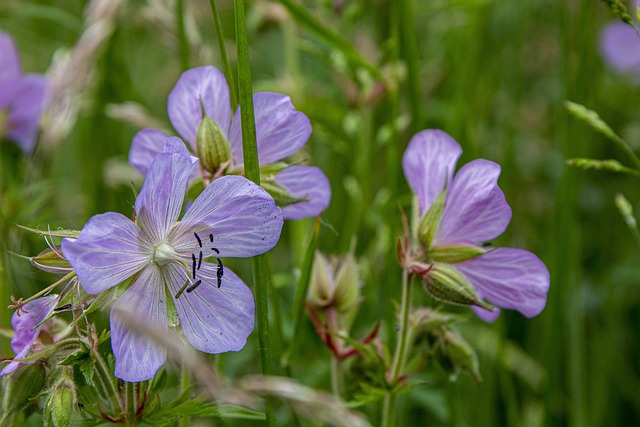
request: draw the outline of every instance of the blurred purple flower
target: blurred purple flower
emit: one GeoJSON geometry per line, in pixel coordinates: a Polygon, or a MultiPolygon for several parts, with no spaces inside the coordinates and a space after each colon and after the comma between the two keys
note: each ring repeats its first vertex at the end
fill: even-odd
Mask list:
{"type": "Polygon", "coordinates": [[[45,76],[33,74],[22,75],[19,57],[12,40],[8,34],[0,32],[0,139],[5,136],[14,141],[27,153],[31,152],[35,145],[40,119],[44,106],[46,86],[45,76]]]}
{"type": "MultiPolygon", "coordinates": [[[[202,66],[185,71],[178,80],[168,99],[168,115],[173,126],[187,143],[192,153],[197,153],[196,135],[204,115],[212,120],[219,128],[228,142],[231,156],[230,163],[226,169],[226,174],[243,174],[243,159],[241,125],[239,110],[232,116],[231,111],[229,89],[224,75],[214,66],[202,66]]],[[[307,117],[294,108],[289,97],[281,94],[264,92],[254,94],[253,99],[254,104],[259,162],[262,168],[267,165],[273,165],[301,149],[311,135],[311,126],[307,117]]],[[[296,219],[319,215],[329,204],[331,193],[329,181],[319,168],[306,166],[288,167],[281,171],[283,166],[274,169],[271,176],[266,176],[288,192],[292,198],[300,201],[282,206],[283,218],[296,219]]],[[[135,135],[129,155],[129,163],[144,176],[152,160],[163,148],[166,134],[156,129],[144,129],[135,135]]]]}
{"type": "Polygon", "coordinates": [[[58,295],[50,295],[39,298],[33,300],[16,310],[11,319],[11,324],[14,330],[14,335],[11,340],[11,346],[16,355],[11,363],[10,363],[0,372],[0,376],[6,375],[16,370],[20,364],[19,360],[25,358],[31,351],[44,325],[43,321],[52,314],[58,302],[58,295]]]}
{"type": "Polygon", "coordinates": [[[229,176],[218,179],[208,186],[188,208],[182,218],[178,221],[190,176],[198,160],[189,156],[183,142],[177,137],[167,139],[165,151],[156,156],[148,170],[145,182],[135,203],[136,223],[118,213],[107,213],[91,217],[77,239],[63,239],[62,250],[76,272],[80,283],[88,293],[98,294],[132,277],[134,282],[114,304],[110,315],[112,347],[116,358],[115,375],[126,381],[141,381],[151,378],[166,359],[166,350],[157,343],[133,331],[114,312],[127,309],[141,327],[168,330],[167,299],[172,297],[186,339],[196,348],[208,354],[241,350],[254,326],[254,305],[252,293],[237,275],[222,265],[222,257],[248,257],[263,253],[272,248],[278,240],[283,223],[281,211],[267,192],[241,176],[229,176]],[[203,261],[212,257],[215,263],[203,261]]]}
{"type": "MultiPolygon", "coordinates": [[[[443,211],[430,247],[426,248],[427,252],[451,245],[464,245],[477,248],[482,247],[482,243],[494,239],[504,232],[511,218],[511,210],[497,184],[501,166],[484,159],[478,159],[465,164],[454,177],[455,166],[462,152],[460,145],[445,132],[438,130],[427,130],[414,135],[403,157],[404,174],[418,199],[420,216],[425,215],[440,193],[446,188],[443,211]]],[[[526,316],[531,317],[538,315],[544,307],[549,286],[549,273],[543,262],[530,252],[511,248],[495,248],[473,258],[451,265],[471,283],[479,296],[500,307],[518,310],[526,316]]],[[[483,320],[492,321],[499,315],[498,309],[493,312],[474,306],[474,310],[483,320]]]]}
{"type": "MultiPolygon", "coordinates": [[[[607,65],[617,72],[633,76],[636,83],[640,83],[640,36],[635,29],[626,23],[619,21],[608,23],[602,30],[600,36],[600,52],[607,65]]],[[[636,8],[640,7],[640,1],[636,1],[632,4],[632,8],[636,8]]],[[[633,11],[630,11],[633,16],[633,11]]]]}

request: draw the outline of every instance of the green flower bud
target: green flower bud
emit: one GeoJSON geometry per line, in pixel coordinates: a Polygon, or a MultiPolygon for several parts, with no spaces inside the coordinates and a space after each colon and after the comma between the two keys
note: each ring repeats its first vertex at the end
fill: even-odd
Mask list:
{"type": "Polygon", "coordinates": [[[330,273],[331,269],[328,259],[318,252],[316,252],[309,285],[307,300],[312,306],[319,307],[327,307],[333,302],[335,290],[335,285],[330,273]]]}
{"type": "Polygon", "coordinates": [[[435,298],[448,303],[460,305],[474,305],[492,311],[493,307],[489,304],[479,299],[475,290],[468,280],[459,272],[454,268],[445,264],[434,264],[428,275],[424,279],[424,287],[427,292],[435,298]]]}
{"type": "Polygon", "coordinates": [[[449,359],[457,369],[461,369],[468,372],[479,382],[482,380],[479,370],[479,362],[475,350],[463,339],[448,329],[444,335],[446,349],[446,353],[449,359]]]}
{"type": "Polygon", "coordinates": [[[335,280],[335,299],[334,303],[337,309],[342,312],[347,311],[357,303],[359,298],[359,272],[357,264],[352,254],[347,254],[339,266],[335,280]]]}
{"type": "Polygon", "coordinates": [[[273,198],[276,203],[280,207],[285,207],[296,203],[303,202],[307,200],[306,198],[297,198],[292,195],[289,191],[276,182],[273,175],[268,175],[261,178],[261,185],[273,198]]]}
{"type": "Polygon", "coordinates": [[[421,219],[418,228],[418,238],[423,245],[428,249],[430,248],[441,218],[445,202],[446,190],[443,190],[436,198],[433,203],[425,214],[421,219]]]}
{"type": "Polygon", "coordinates": [[[229,144],[225,135],[221,129],[213,120],[206,116],[204,116],[198,128],[196,135],[196,144],[197,152],[200,162],[204,169],[214,174],[222,164],[230,160],[230,149],[229,144]]]}
{"type": "Polygon", "coordinates": [[[437,262],[452,264],[462,262],[474,258],[487,252],[485,248],[473,245],[455,244],[445,245],[432,248],[428,251],[429,258],[434,261],[437,262]]]}
{"type": "Polygon", "coordinates": [[[47,408],[50,412],[52,424],[56,427],[70,427],[72,415],[75,405],[73,392],[68,387],[62,387],[54,390],[52,394],[47,408]]]}
{"type": "Polygon", "coordinates": [[[72,268],[67,260],[60,256],[61,252],[58,246],[55,251],[50,248],[46,249],[36,256],[29,258],[32,265],[42,270],[53,273],[70,272],[72,268]]]}
{"type": "Polygon", "coordinates": [[[4,377],[2,405],[2,418],[0,424],[5,425],[4,422],[10,417],[19,412],[27,406],[31,400],[35,399],[44,389],[46,382],[47,373],[45,367],[40,363],[34,363],[32,364],[21,364],[15,371],[4,377]]]}

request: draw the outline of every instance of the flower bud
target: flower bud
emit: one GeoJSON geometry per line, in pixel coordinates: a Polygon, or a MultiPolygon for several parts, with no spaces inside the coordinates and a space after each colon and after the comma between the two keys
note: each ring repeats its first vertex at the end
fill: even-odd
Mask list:
{"type": "Polygon", "coordinates": [[[479,298],[475,290],[469,281],[459,272],[454,268],[445,264],[434,264],[428,275],[424,279],[424,287],[427,292],[435,298],[451,304],[464,305],[474,305],[492,311],[493,307],[479,298]]]}
{"type": "Polygon", "coordinates": [[[446,354],[454,366],[455,368],[464,370],[468,372],[479,382],[482,380],[479,370],[479,365],[477,356],[474,349],[463,339],[448,329],[444,335],[446,354]]]}
{"type": "Polygon", "coordinates": [[[294,197],[288,190],[276,182],[273,175],[268,175],[261,178],[261,186],[271,195],[278,206],[282,208],[293,204],[306,201],[307,199],[303,197],[299,198],[294,197]]]}
{"type": "Polygon", "coordinates": [[[319,307],[325,307],[330,305],[333,301],[335,290],[335,285],[330,273],[331,269],[328,259],[318,252],[316,252],[309,285],[307,300],[312,306],[319,307]]]}
{"type": "Polygon", "coordinates": [[[359,294],[359,272],[357,264],[352,254],[347,254],[339,266],[335,280],[335,297],[334,304],[339,311],[347,311],[358,302],[359,294]]]}
{"type": "Polygon", "coordinates": [[[436,247],[429,249],[428,254],[429,257],[432,261],[451,264],[462,262],[474,258],[487,252],[485,248],[473,245],[457,244],[453,244],[449,245],[445,245],[436,247]]]}
{"type": "Polygon", "coordinates": [[[72,271],[72,268],[68,261],[61,256],[60,248],[56,247],[55,251],[49,247],[36,256],[29,258],[32,265],[44,271],[52,273],[66,273],[72,271]]]}
{"type": "Polygon", "coordinates": [[[230,148],[226,137],[221,128],[211,119],[207,116],[203,116],[196,134],[196,144],[197,152],[200,162],[204,169],[212,173],[216,172],[221,165],[230,160],[230,148]]]}
{"type": "Polygon", "coordinates": [[[444,207],[445,201],[446,190],[443,190],[436,198],[426,213],[421,219],[418,228],[418,238],[423,245],[428,249],[430,248],[441,218],[444,207]]]}
{"type": "Polygon", "coordinates": [[[3,419],[20,411],[28,405],[30,401],[37,397],[43,390],[45,386],[47,373],[45,368],[42,363],[34,363],[32,364],[22,364],[13,372],[4,377],[2,407],[3,419]]]}
{"type": "Polygon", "coordinates": [[[68,427],[72,425],[72,416],[75,405],[75,398],[73,392],[64,382],[54,388],[46,404],[43,414],[45,425],[56,427],[68,427]]]}

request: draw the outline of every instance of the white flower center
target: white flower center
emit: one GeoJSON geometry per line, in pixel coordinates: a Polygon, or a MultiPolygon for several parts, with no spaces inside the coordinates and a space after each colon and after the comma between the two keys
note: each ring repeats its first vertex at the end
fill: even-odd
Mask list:
{"type": "Polygon", "coordinates": [[[159,265],[164,266],[170,262],[178,260],[179,256],[171,246],[165,242],[155,247],[153,257],[153,261],[159,265]]]}

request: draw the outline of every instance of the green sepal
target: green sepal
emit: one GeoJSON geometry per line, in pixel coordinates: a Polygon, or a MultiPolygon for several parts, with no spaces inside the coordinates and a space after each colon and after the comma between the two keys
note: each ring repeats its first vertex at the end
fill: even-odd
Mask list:
{"type": "Polygon", "coordinates": [[[36,256],[30,257],[29,259],[32,265],[44,271],[52,273],[67,273],[73,270],[69,262],[61,256],[61,248],[58,246],[55,251],[49,247],[36,256]]]}
{"type": "Polygon", "coordinates": [[[303,197],[299,198],[294,197],[291,193],[275,181],[274,175],[263,176],[260,184],[273,198],[278,206],[282,208],[296,203],[307,201],[308,199],[303,197]]]}
{"type": "Polygon", "coordinates": [[[452,264],[466,261],[481,255],[487,253],[486,249],[475,245],[455,244],[445,245],[431,248],[428,253],[430,260],[437,262],[452,264]]]}
{"type": "Polygon", "coordinates": [[[203,168],[212,173],[214,173],[226,162],[230,161],[230,146],[224,133],[220,127],[211,119],[208,116],[204,116],[201,121],[196,134],[196,145],[198,157],[203,168]]]}
{"type": "Polygon", "coordinates": [[[54,230],[41,230],[25,226],[18,224],[16,226],[24,230],[32,232],[40,235],[53,237],[70,238],[77,238],[81,232],[79,230],[75,230],[69,229],[58,228],[54,230]]]}
{"type": "Polygon", "coordinates": [[[358,266],[353,255],[350,253],[345,255],[344,259],[340,262],[335,278],[335,305],[338,310],[342,312],[346,312],[358,302],[360,295],[360,280],[358,266]]]}
{"type": "Polygon", "coordinates": [[[425,248],[429,249],[431,246],[441,218],[445,203],[446,189],[438,195],[423,217],[421,219],[418,228],[418,238],[425,248]]]}
{"type": "Polygon", "coordinates": [[[477,382],[481,382],[482,378],[479,371],[479,364],[477,355],[473,347],[462,338],[456,334],[449,330],[444,335],[444,342],[446,354],[456,369],[460,369],[466,371],[472,375],[477,382]]]}
{"type": "Polygon", "coordinates": [[[2,420],[5,420],[23,409],[44,390],[46,382],[47,372],[42,363],[35,363],[31,364],[22,364],[13,372],[4,377],[2,405],[2,420]]]}
{"type": "Polygon", "coordinates": [[[264,175],[274,175],[281,171],[285,169],[289,166],[286,162],[275,162],[277,163],[273,163],[262,165],[260,165],[260,172],[261,176],[264,175]]]}
{"type": "Polygon", "coordinates": [[[445,264],[434,264],[423,282],[425,290],[435,298],[445,302],[458,305],[473,306],[477,306],[493,312],[493,307],[479,298],[475,290],[469,281],[459,272],[454,268],[445,264]]]}

